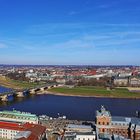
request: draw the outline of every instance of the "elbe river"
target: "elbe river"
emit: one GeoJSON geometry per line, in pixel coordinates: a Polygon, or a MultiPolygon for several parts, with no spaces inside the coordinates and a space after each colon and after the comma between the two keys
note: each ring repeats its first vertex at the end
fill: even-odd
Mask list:
{"type": "MultiPolygon", "coordinates": [[[[60,116],[65,115],[68,119],[87,120],[94,120],[95,118],[95,111],[99,109],[101,105],[105,105],[106,109],[110,111],[113,116],[118,116],[135,117],[136,113],[136,111],[140,111],[140,99],[120,99],[104,98],[84,97],[72,97],[64,96],[50,95],[44,94],[46,95],[36,95],[28,97],[23,98],[19,98],[13,101],[7,103],[5,102],[1,102],[0,105],[0,110],[10,110],[15,109],[21,111],[30,112],[35,114],[40,115],[44,114],[53,117],[58,117],[59,112],[60,116]]],[[[9,90],[9,89],[0,86],[0,92],[3,92],[9,90]]]]}

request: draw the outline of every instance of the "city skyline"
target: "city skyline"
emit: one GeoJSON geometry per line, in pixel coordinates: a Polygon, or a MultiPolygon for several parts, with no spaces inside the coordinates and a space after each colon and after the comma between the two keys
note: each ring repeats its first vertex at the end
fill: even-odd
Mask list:
{"type": "Polygon", "coordinates": [[[23,64],[64,65],[78,65],[76,64],[85,65],[140,65],[139,58],[140,60],[140,21],[139,17],[140,9],[139,10],[140,2],[137,0],[119,0],[113,1],[109,0],[105,1],[99,0],[73,0],[69,1],[63,0],[20,0],[22,1],[14,0],[13,1],[7,0],[0,0],[0,20],[1,18],[0,27],[0,64],[23,64]]]}

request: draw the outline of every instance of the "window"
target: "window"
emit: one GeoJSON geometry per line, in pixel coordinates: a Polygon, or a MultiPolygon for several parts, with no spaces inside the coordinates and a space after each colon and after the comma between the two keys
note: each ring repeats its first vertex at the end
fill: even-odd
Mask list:
{"type": "Polygon", "coordinates": [[[109,125],[109,122],[107,122],[107,125],[109,125]]]}
{"type": "Polygon", "coordinates": [[[104,121],[103,124],[104,125],[105,125],[104,121]]]}

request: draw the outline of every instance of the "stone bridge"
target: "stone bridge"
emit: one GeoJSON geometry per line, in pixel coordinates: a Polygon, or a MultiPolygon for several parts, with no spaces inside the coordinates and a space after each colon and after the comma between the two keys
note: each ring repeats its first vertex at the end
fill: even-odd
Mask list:
{"type": "Polygon", "coordinates": [[[0,97],[1,101],[8,101],[8,99],[10,96],[17,97],[24,97],[31,94],[39,94],[44,92],[48,89],[50,89],[61,85],[48,85],[50,86],[46,86],[40,87],[42,86],[33,88],[32,89],[20,90],[15,91],[7,92],[0,94],[0,97]]]}

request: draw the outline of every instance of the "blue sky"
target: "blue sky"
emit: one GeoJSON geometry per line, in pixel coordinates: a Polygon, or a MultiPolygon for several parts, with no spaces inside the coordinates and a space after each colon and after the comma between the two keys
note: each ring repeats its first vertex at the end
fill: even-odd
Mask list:
{"type": "Polygon", "coordinates": [[[103,65],[140,65],[140,4],[140,0],[0,0],[0,64],[61,64],[70,64],[103,65]]]}

